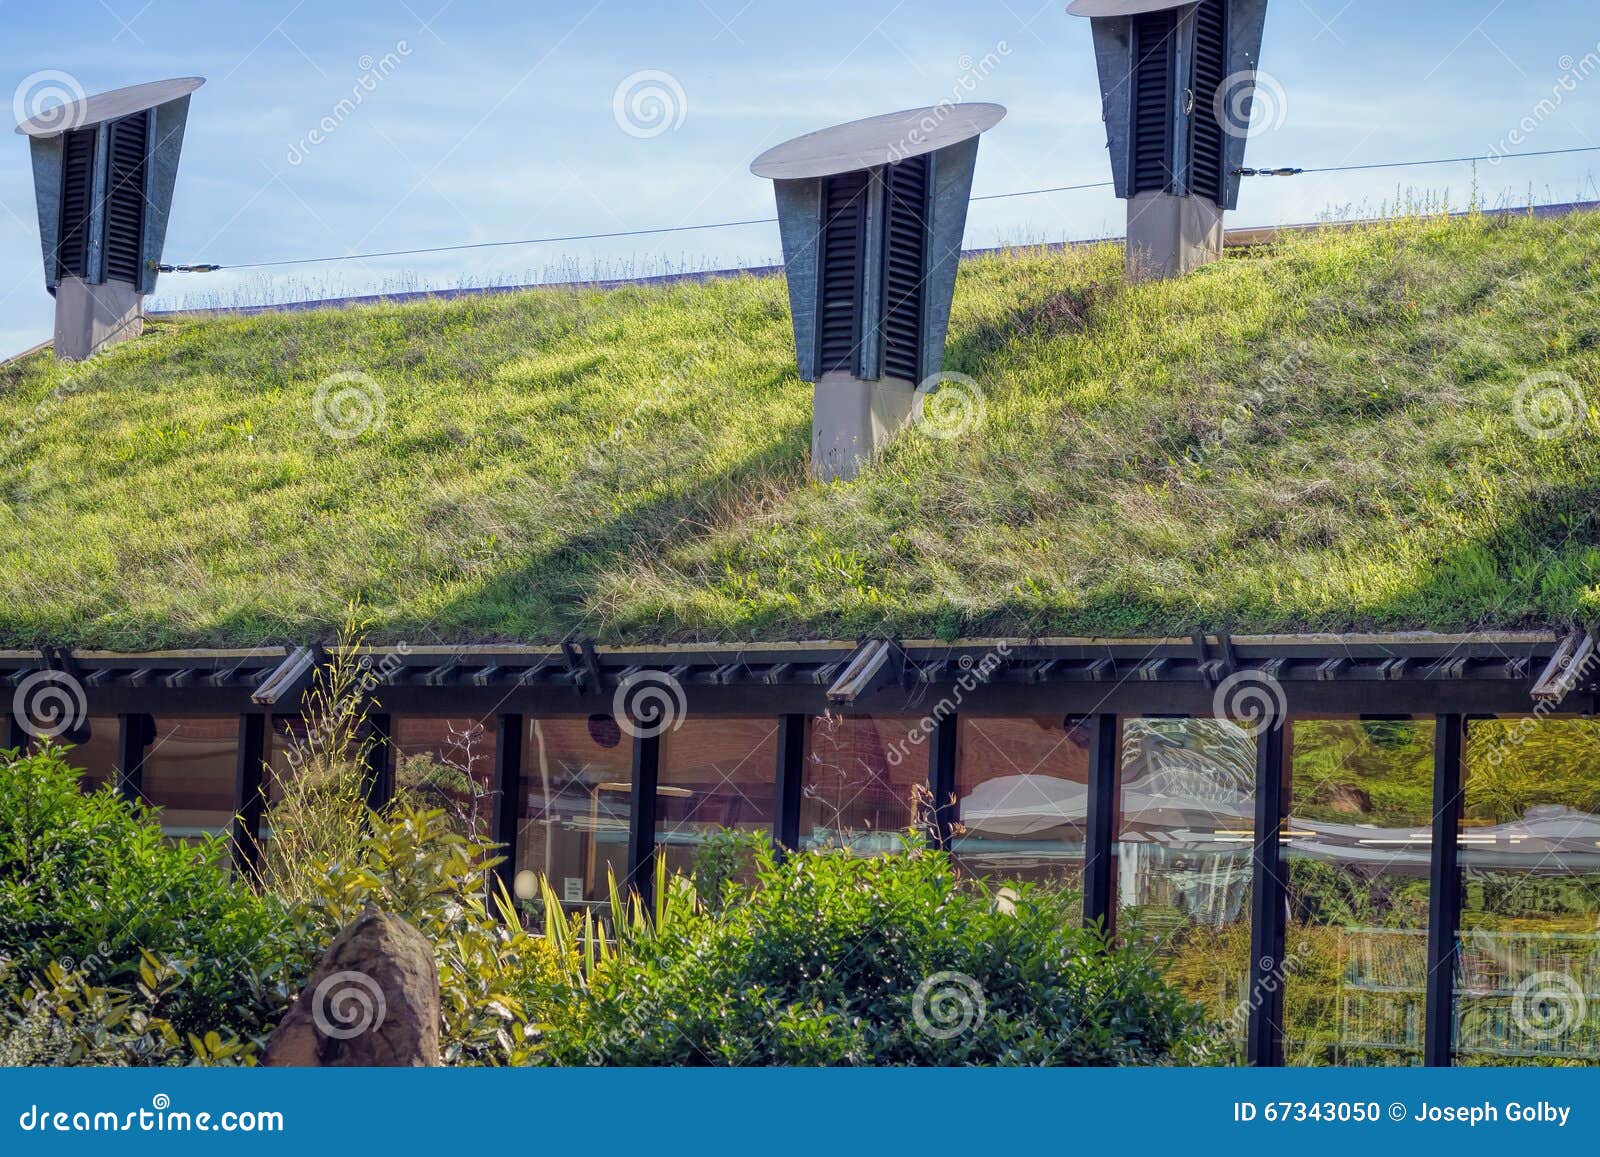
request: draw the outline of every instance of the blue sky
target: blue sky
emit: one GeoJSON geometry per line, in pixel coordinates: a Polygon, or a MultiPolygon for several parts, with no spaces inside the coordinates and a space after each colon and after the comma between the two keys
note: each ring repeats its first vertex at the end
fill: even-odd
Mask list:
{"type": "MultiPolygon", "coordinates": [[[[0,0],[0,89],[24,104],[59,71],[89,92],[167,76],[197,74],[209,79],[194,99],[165,260],[235,263],[770,216],[771,188],[747,173],[750,159],[781,139],[835,122],[959,96],[1007,104],[1011,115],[983,141],[975,194],[1106,180],[1108,175],[1087,22],[1066,16],[1064,0],[860,0],[758,1],[296,0],[0,0]],[[616,113],[618,86],[639,74],[673,105],[665,125],[616,113]]],[[[1600,144],[1600,13],[1566,0],[1272,0],[1262,64],[1275,86],[1250,147],[1250,164],[1316,166],[1489,152],[1529,117],[1523,151],[1600,144]]],[[[161,278],[157,305],[222,303],[269,294],[281,299],[389,289],[771,262],[779,253],[775,225],[720,231],[161,278]]],[[[52,301],[44,291],[26,143],[8,133],[0,170],[0,355],[49,337],[52,301]]],[[[1469,195],[1472,170],[1460,166],[1247,181],[1234,225],[1302,221],[1351,207],[1374,211],[1404,188],[1469,195]]],[[[969,222],[969,246],[1117,234],[1123,208],[1103,189],[975,204],[969,222]]],[[[1478,180],[1489,202],[1595,198],[1600,153],[1480,166],[1478,180]]]]}

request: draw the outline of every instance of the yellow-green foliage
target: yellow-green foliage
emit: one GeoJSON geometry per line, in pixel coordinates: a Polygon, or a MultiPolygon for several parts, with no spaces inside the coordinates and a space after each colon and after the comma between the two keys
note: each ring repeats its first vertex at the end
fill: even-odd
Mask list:
{"type": "Polygon", "coordinates": [[[0,371],[0,433],[13,430],[0,487],[0,640],[145,645],[327,636],[353,598],[374,614],[374,638],[732,637],[1005,632],[1137,634],[1195,629],[1467,628],[1562,622],[1600,609],[1594,512],[1600,495],[1600,407],[1554,439],[1533,438],[1516,423],[1517,392],[1529,375],[1558,372],[1598,401],[1600,215],[1555,220],[1416,217],[1353,232],[1315,231],[1229,258],[1178,282],[1125,286],[1117,247],[1015,251],[967,262],[959,277],[947,364],[981,384],[987,420],[958,440],[905,434],[857,484],[822,487],[805,481],[810,389],[796,379],[784,283],[773,277],[588,292],[549,290],[455,301],[154,323],[146,335],[79,369],[38,357],[0,371]],[[318,382],[347,370],[368,374],[383,392],[384,423],[346,441],[327,436],[313,418],[318,382]]]}
{"type": "Polygon", "coordinates": [[[497,862],[493,846],[453,831],[443,812],[400,805],[383,815],[369,814],[370,833],[351,859],[321,863],[325,881],[314,898],[300,904],[296,914],[308,941],[323,947],[370,904],[404,918],[433,945],[440,980],[443,1059],[445,1064],[518,1064],[530,1062],[538,1051],[539,1010],[556,997],[566,974],[566,945],[529,933],[509,914],[510,900],[502,889],[485,896],[485,870],[497,862]]]}

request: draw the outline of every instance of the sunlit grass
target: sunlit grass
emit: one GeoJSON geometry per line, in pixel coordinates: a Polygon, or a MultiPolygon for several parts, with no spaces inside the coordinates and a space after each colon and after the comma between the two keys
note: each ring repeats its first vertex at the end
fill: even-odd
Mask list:
{"type": "Polygon", "coordinates": [[[1465,628],[1566,622],[1599,606],[1600,414],[1541,441],[1518,427],[1515,397],[1530,374],[1560,372],[1600,403],[1599,217],[1558,220],[1409,220],[1350,233],[1320,232],[1229,259],[1181,282],[1125,287],[1115,246],[988,256],[962,268],[947,363],[983,386],[987,421],[956,441],[907,433],[856,484],[821,487],[805,481],[810,388],[796,380],[783,281],[762,277],[603,292],[540,291],[451,301],[152,324],[146,336],[78,369],[39,356],[0,372],[0,639],[129,646],[296,640],[331,633],[354,597],[375,617],[374,638],[721,638],[1006,633],[1133,635],[1207,629],[1465,628]],[[383,392],[384,423],[349,440],[329,437],[312,413],[318,381],[345,370],[368,374],[383,392]]]}

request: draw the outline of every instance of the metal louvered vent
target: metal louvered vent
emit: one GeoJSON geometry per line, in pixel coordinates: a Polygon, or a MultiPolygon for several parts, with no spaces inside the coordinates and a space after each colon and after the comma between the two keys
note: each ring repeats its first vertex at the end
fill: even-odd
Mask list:
{"type": "Polygon", "coordinates": [[[64,136],[61,207],[57,252],[57,277],[87,277],[97,133],[93,127],[69,132],[64,136]]]}
{"type": "Polygon", "coordinates": [[[149,112],[140,112],[109,124],[107,187],[106,195],[105,276],[107,280],[118,280],[137,286],[140,280],[145,202],[146,165],[149,135],[149,112]]]}
{"type": "Polygon", "coordinates": [[[817,320],[818,374],[836,371],[856,374],[861,337],[861,305],[870,173],[857,172],[825,178],[822,193],[823,224],[821,233],[817,320]]]}
{"type": "Polygon", "coordinates": [[[1192,86],[1195,108],[1191,118],[1189,191],[1220,203],[1224,200],[1225,135],[1216,110],[1216,98],[1226,76],[1228,0],[1202,0],[1195,12],[1195,49],[1192,86]]]}
{"type": "Polygon", "coordinates": [[[924,155],[890,165],[885,170],[886,196],[882,326],[882,374],[917,384],[922,380],[922,353],[931,165],[929,156],[924,155]]]}
{"type": "Polygon", "coordinates": [[[1134,18],[1132,102],[1131,194],[1153,191],[1170,191],[1173,181],[1173,150],[1172,129],[1178,16],[1175,10],[1140,14],[1134,18]]]}

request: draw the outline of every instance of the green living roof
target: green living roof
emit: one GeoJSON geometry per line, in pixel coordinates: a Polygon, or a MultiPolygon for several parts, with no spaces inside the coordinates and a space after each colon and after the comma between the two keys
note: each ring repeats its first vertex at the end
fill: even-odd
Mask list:
{"type": "Polygon", "coordinates": [[[353,600],[374,620],[373,641],[693,641],[903,635],[1152,635],[1205,631],[1464,630],[1588,622],[1600,606],[1600,416],[1585,401],[1600,398],[1600,217],[1411,219],[1353,231],[1317,230],[1239,254],[1177,282],[1126,286],[1119,246],[1013,251],[966,261],[958,284],[947,364],[980,384],[983,420],[952,439],[909,430],[854,484],[807,482],[811,388],[796,379],[784,283],[774,276],[583,291],[557,289],[336,309],[152,320],[144,336],[79,367],[38,354],[0,368],[0,645],[71,644],[123,649],[311,640],[332,635],[353,600]]]}

